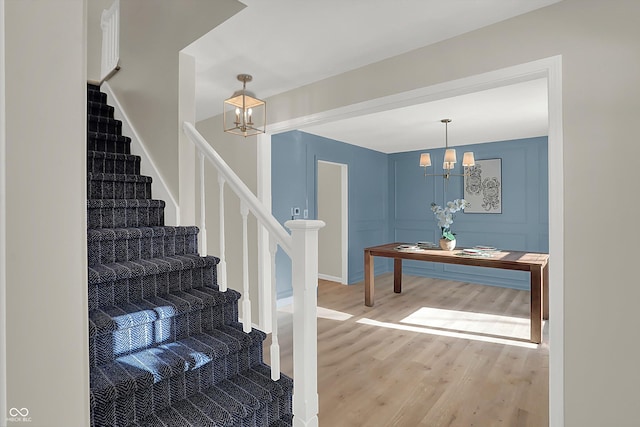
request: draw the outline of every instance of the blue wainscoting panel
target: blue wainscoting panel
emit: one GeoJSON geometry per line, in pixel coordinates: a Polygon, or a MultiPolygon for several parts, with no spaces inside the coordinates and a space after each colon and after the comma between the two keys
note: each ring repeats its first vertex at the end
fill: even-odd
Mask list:
{"type": "MultiPolygon", "coordinates": [[[[456,147],[460,157],[463,151],[473,151],[476,160],[502,158],[502,214],[475,214],[460,212],[455,214],[452,230],[459,246],[470,247],[477,245],[488,245],[503,249],[548,252],[548,186],[547,137],[541,137],[509,141],[495,142],[456,147]]],[[[418,166],[421,151],[389,154],[389,165],[390,177],[389,190],[391,202],[390,235],[395,236],[395,241],[414,242],[421,240],[437,242],[439,238],[439,228],[430,207],[432,202],[441,205],[448,201],[463,197],[463,177],[451,176],[448,183],[441,177],[424,177],[424,169],[418,166]]],[[[529,289],[529,273],[454,265],[404,261],[402,270],[408,274],[523,289],[529,289]]],[[[442,169],[437,166],[442,164],[445,149],[430,150],[433,166],[429,168],[428,173],[441,173],[442,169]]],[[[458,166],[454,173],[462,173],[462,167],[458,166]]]]}
{"type": "MultiPolygon", "coordinates": [[[[388,158],[386,154],[298,131],[292,131],[272,136],[272,213],[282,224],[291,218],[291,207],[307,208],[310,220],[317,218],[317,163],[320,160],[348,165],[349,243],[348,260],[348,283],[354,283],[364,280],[363,248],[389,242],[389,215],[388,158]]],[[[278,298],[283,298],[291,295],[291,263],[287,256],[279,251],[276,260],[276,275],[278,298]]],[[[375,275],[389,271],[391,263],[387,260],[377,260],[375,264],[375,275]]]]}
{"type": "MultiPolygon", "coordinates": [[[[349,194],[349,251],[348,255],[349,283],[362,282],[364,275],[363,248],[395,241],[401,242],[438,241],[439,229],[429,205],[433,202],[440,204],[463,196],[463,177],[450,177],[448,184],[440,177],[425,177],[423,168],[418,167],[421,150],[409,152],[386,154],[298,131],[293,131],[272,136],[272,211],[281,224],[290,219],[292,206],[308,209],[310,218],[317,218],[316,197],[317,160],[348,164],[349,194]]],[[[492,142],[456,147],[461,159],[463,151],[473,151],[477,160],[501,158],[502,162],[502,214],[475,214],[460,212],[456,214],[452,228],[456,235],[459,246],[489,245],[505,249],[548,252],[548,153],[546,136],[509,141],[492,142]]],[[[529,273],[464,266],[405,261],[403,265],[406,274],[525,289],[529,286],[529,273]]],[[[291,295],[290,259],[279,250],[276,262],[278,298],[291,295]]],[[[375,274],[392,271],[392,260],[375,258],[375,274]]],[[[433,165],[443,164],[444,148],[430,151],[433,165]]],[[[441,169],[432,165],[428,173],[440,173],[441,169]]],[[[458,166],[454,173],[462,173],[462,167],[458,166]]]]}

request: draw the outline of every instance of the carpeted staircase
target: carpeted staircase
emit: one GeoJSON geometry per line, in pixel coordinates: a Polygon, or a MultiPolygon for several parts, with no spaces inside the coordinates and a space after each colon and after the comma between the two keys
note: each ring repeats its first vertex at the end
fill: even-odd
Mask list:
{"type": "Polygon", "coordinates": [[[238,291],[219,292],[216,279],[217,258],[197,255],[197,227],[164,226],[164,201],[151,199],[151,178],[140,175],[140,157],[130,154],[130,138],[121,135],[122,123],[113,119],[113,107],[106,104],[106,95],[96,86],[88,85],[87,186],[90,386],[91,426],[174,426],[178,427],[235,426],[290,426],[292,422],[291,407],[293,381],[284,375],[277,381],[271,380],[269,367],[262,362],[262,347],[265,334],[255,329],[247,335],[238,321],[238,291]]]}

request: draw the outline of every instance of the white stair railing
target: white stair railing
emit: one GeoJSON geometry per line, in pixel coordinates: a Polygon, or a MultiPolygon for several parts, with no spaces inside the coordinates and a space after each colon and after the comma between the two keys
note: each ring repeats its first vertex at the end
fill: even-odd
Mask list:
{"type": "MultiPolygon", "coordinates": [[[[205,205],[204,193],[206,184],[204,174],[204,159],[208,160],[218,171],[220,211],[220,247],[218,275],[219,289],[225,292],[227,288],[224,227],[224,188],[226,183],[240,199],[243,233],[243,292],[241,304],[243,311],[243,329],[248,333],[251,329],[251,302],[249,293],[247,216],[250,211],[257,220],[268,232],[272,277],[265,281],[271,285],[270,292],[263,293],[270,296],[269,301],[259,301],[259,303],[270,306],[272,315],[271,378],[277,381],[280,377],[280,353],[278,335],[275,282],[275,258],[278,246],[290,257],[292,262],[293,306],[293,357],[295,386],[293,403],[294,427],[318,427],[317,360],[317,318],[318,232],[325,224],[321,221],[313,220],[293,220],[285,222],[285,226],[291,230],[291,235],[280,224],[196,129],[192,123],[183,122],[183,131],[198,151],[201,171],[199,175],[201,196],[201,205],[205,205]]],[[[202,233],[206,229],[205,212],[201,206],[201,231],[199,239],[207,238],[202,233]]]]}
{"type": "Polygon", "coordinates": [[[102,41],[101,70],[101,83],[105,81],[119,69],[119,0],[115,0],[111,7],[103,11],[101,17],[102,41]]]}

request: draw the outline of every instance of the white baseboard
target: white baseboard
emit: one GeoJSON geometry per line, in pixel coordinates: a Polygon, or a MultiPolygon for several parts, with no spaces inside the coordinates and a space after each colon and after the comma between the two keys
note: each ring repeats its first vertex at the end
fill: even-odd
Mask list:
{"type": "Polygon", "coordinates": [[[293,303],[293,296],[289,296],[291,297],[288,297],[280,299],[277,300],[277,308],[286,307],[284,306],[292,305],[293,303]]]}
{"type": "Polygon", "coordinates": [[[318,274],[318,277],[319,279],[331,281],[343,284],[346,284],[343,278],[335,276],[323,274],[318,274]]]}
{"type": "Polygon", "coordinates": [[[114,107],[114,117],[122,122],[122,128],[123,134],[131,138],[131,153],[141,157],[141,174],[152,177],[152,192],[157,199],[164,200],[166,204],[164,213],[166,225],[179,225],[179,206],[175,198],[169,190],[166,181],[150,156],[141,138],[134,127],[107,81],[101,85],[101,90],[106,93],[110,104],[114,107]]]}

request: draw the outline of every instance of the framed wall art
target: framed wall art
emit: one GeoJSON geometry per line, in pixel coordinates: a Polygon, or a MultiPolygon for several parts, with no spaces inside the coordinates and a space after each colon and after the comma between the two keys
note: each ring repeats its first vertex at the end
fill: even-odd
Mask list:
{"type": "Polygon", "coordinates": [[[470,203],[469,207],[465,208],[464,213],[502,213],[501,159],[489,159],[487,160],[476,160],[474,166],[468,168],[469,174],[464,179],[464,199],[470,203]]]}

